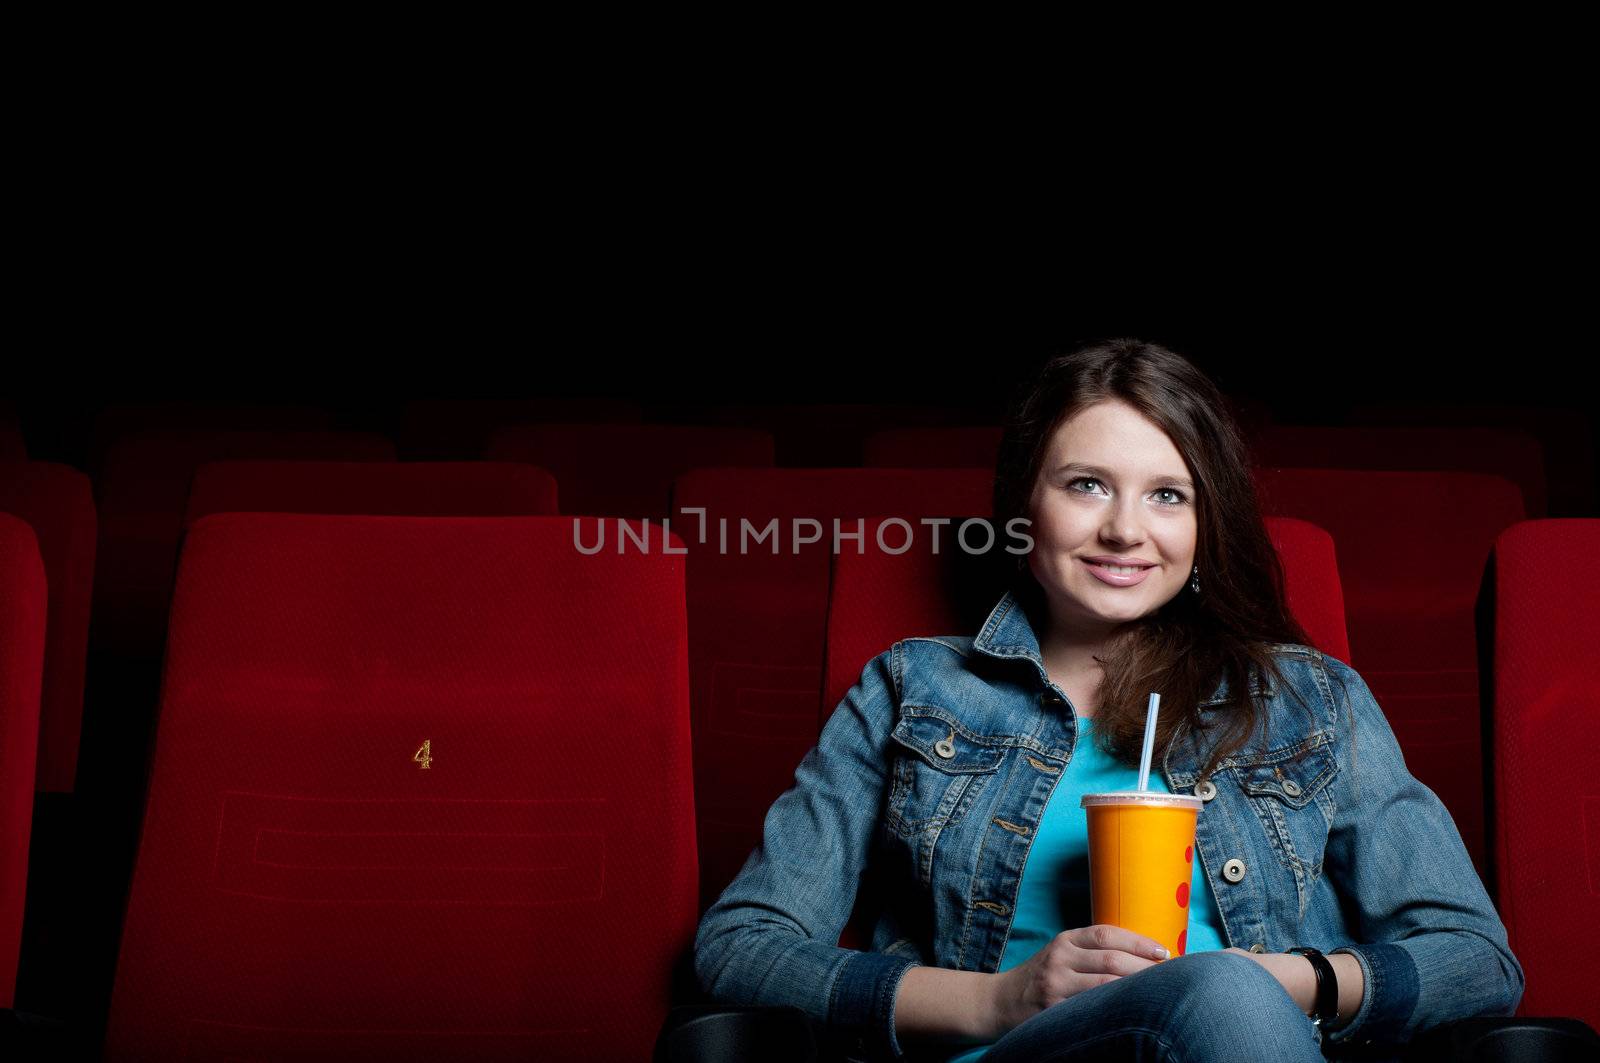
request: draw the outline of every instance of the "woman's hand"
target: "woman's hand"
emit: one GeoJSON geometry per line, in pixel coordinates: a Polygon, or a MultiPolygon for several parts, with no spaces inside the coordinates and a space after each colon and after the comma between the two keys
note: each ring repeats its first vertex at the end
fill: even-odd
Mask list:
{"type": "Polygon", "coordinates": [[[1073,995],[1148,969],[1167,956],[1166,950],[1153,940],[1117,926],[1100,924],[1061,932],[1022,964],[992,977],[990,1008],[992,1023],[987,1040],[994,1041],[1039,1012],[1073,995]]]}
{"type": "Polygon", "coordinates": [[[1262,966],[1278,980],[1303,1012],[1309,1015],[1315,1010],[1316,974],[1309,960],[1303,955],[1291,953],[1255,953],[1235,947],[1222,950],[1247,957],[1262,966]]]}

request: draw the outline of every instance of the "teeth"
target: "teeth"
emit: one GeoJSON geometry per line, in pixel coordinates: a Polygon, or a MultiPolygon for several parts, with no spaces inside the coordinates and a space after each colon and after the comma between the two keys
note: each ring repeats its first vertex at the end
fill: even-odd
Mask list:
{"type": "Polygon", "coordinates": [[[1141,566],[1120,566],[1095,562],[1096,566],[1118,574],[1131,574],[1142,570],[1141,566]]]}

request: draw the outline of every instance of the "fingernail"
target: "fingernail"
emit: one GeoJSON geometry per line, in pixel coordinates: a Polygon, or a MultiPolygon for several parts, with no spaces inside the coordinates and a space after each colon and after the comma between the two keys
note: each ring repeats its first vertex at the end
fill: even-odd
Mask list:
{"type": "Polygon", "coordinates": [[[1154,957],[1159,960],[1163,960],[1169,957],[1168,950],[1163,947],[1157,947],[1153,952],[1154,957]]]}

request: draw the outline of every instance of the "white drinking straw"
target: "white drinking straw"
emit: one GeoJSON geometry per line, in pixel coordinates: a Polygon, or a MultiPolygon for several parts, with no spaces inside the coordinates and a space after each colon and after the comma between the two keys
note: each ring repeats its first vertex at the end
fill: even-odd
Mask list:
{"type": "Polygon", "coordinates": [[[1138,791],[1147,791],[1152,757],[1160,695],[1156,692],[1151,692],[1149,698],[1138,785],[1138,791]]]}

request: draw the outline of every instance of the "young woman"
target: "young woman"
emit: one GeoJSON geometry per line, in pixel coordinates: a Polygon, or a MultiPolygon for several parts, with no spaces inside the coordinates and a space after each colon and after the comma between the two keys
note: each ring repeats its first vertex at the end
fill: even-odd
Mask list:
{"type": "Polygon", "coordinates": [[[1217,387],[1184,358],[1153,344],[1119,339],[1051,359],[1014,403],[999,451],[993,515],[998,526],[1026,516],[1033,544],[977,635],[902,639],[868,664],[765,819],[763,842],[700,923],[693,959],[703,990],[728,1003],[797,1005],[838,1035],[857,1058],[978,1060],[1315,1060],[1342,1043],[1386,1059],[1419,1032],[1454,1018],[1515,1011],[1524,975],[1451,817],[1433,792],[1409,774],[1385,717],[1355,670],[1315,650],[1284,604],[1282,567],[1264,529],[1242,440],[1217,387]],[[1173,957],[1148,937],[1090,920],[1084,792],[1133,788],[1149,692],[1162,693],[1150,788],[1201,796],[1186,933],[1173,957]],[[835,945],[869,870],[887,895],[867,952],[835,945]]]}

